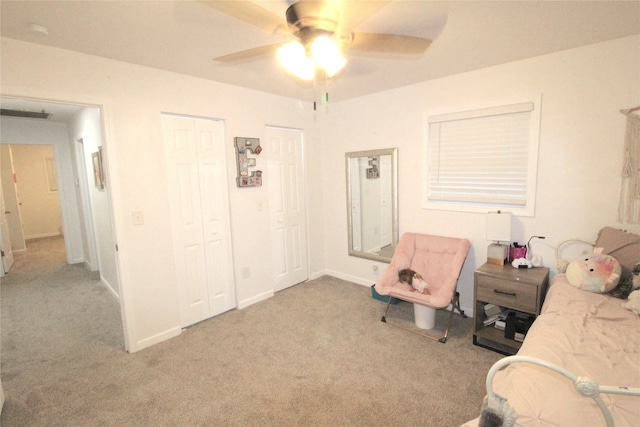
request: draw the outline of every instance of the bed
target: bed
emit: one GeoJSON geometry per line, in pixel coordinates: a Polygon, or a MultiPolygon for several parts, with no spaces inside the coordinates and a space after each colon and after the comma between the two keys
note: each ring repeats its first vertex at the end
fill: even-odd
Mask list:
{"type": "MultiPolygon", "coordinates": [[[[479,426],[504,426],[513,425],[526,426],[599,426],[640,427],[640,319],[637,308],[631,301],[640,291],[629,288],[627,295],[588,292],[571,285],[565,273],[559,273],[553,278],[541,312],[531,327],[517,355],[497,362],[487,376],[487,393],[480,417],[465,424],[464,427],[479,426]],[[604,409],[599,408],[598,400],[604,409]]],[[[604,247],[604,253],[610,253],[620,259],[626,274],[625,281],[633,286],[634,272],[640,273],[640,236],[606,228],[600,231],[595,247],[605,243],[605,238],[611,238],[611,244],[604,247]],[[620,237],[629,240],[629,244],[621,245],[620,237]]]]}

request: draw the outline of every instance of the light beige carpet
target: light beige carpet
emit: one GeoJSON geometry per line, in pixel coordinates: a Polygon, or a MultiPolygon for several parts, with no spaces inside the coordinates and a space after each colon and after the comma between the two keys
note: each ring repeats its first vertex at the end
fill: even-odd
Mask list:
{"type": "MultiPolygon", "coordinates": [[[[385,304],[373,299],[369,288],[327,276],[278,292],[275,297],[242,310],[234,310],[187,329],[180,336],[134,354],[125,353],[119,307],[97,279],[80,267],[66,265],[60,239],[44,239],[28,243],[28,253],[19,256],[12,271],[1,281],[2,374],[6,398],[1,427],[26,426],[448,426],[457,426],[479,415],[487,370],[502,356],[471,344],[472,320],[456,316],[446,345],[388,326],[379,320],[385,304]]],[[[404,303],[395,310],[411,323],[413,307],[404,303]]],[[[438,312],[436,327],[442,327],[445,312],[438,312]]]]}

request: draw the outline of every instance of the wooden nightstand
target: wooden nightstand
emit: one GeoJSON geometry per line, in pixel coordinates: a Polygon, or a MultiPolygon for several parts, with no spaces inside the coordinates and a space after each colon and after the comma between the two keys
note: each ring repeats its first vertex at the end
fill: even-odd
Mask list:
{"type": "Polygon", "coordinates": [[[518,269],[508,265],[503,266],[491,264],[485,264],[474,272],[474,319],[473,344],[481,346],[505,354],[515,354],[521,346],[521,342],[505,337],[505,331],[496,328],[494,323],[487,326],[482,322],[487,318],[485,314],[485,305],[490,304],[506,309],[514,310],[520,313],[535,316],[539,315],[549,283],[549,269],[542,267],[527,269],[518,269]]]}

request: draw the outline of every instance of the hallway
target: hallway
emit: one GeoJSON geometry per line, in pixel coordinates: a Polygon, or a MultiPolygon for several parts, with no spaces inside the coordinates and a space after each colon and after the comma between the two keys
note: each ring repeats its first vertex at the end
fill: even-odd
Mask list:
{"type": "Polygon", "coordinates": [[[83,371],[85,362],[98,363],[107,354],[124,353],[124,341],[119,305],[106,288],[100,283],[98,274],[89,272],[80,265],[67,265],[63,237],[50,237],[27,241],[26,253],[16,255],[13,267],[0,283],[1,311],[1,366],[2,384],[6,398],[2,415],[2,425],[29,425],[30,414],[43,410],[46,400],[39,397],[44,393],[61,393],[65,386],[79,379],[56,377],[58,373],[83,371]]]}

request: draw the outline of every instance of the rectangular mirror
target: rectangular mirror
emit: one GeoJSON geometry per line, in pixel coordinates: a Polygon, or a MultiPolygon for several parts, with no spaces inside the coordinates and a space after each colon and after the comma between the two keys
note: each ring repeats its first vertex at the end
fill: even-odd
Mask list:
{"type": "Polygon", "coordinates": [[[398,241],[397,166],[397,148],[385,149],[346,153],[347,213],[348,217],[348,243],[349,255],[385,262],[390,262],[398,241]]]}

